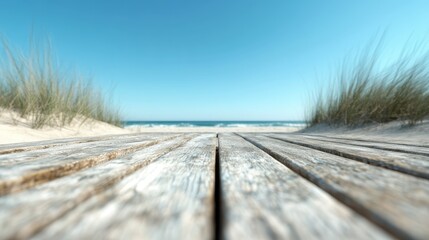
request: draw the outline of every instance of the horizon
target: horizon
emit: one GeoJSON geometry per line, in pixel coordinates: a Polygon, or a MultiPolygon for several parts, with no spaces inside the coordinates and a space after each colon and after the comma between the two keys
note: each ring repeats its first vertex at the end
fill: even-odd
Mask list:
{"type": "Polygon", "coordinates": [[[67,69],[77,69],[85,75],[93,76],[94,84],[113,94],[111,101],[122,109],[124,121],[305,121],[311,95],[320,88],[329,84],[330,78],[344,58],[363,48],[372,40],[386,30],[381,62],[386,62],[400,54],[404,47],[411,42],[423,42],[427,48],[429,29],[427,14],[429,1],[374,1],[368,0],[351,3],[338,0],[321,2],[317,1],[305,1],[297,3],[278,1],[267,3],[253,1],[217,2],[182,1],[178,3],[173,1],[127,1],[127,5],[116,1],[77,1],[66,3],[44,0],[40,1],[17,1],[0,3],[0,34],[15,48],[27,49],[29,36],[33,33],[36,39],[50,37],[58,61],[67,69]]]}
{"type": "Polygon", "coordinates": [[[121,122],[307,122],[304,120],[124,120],[121,122]]]}

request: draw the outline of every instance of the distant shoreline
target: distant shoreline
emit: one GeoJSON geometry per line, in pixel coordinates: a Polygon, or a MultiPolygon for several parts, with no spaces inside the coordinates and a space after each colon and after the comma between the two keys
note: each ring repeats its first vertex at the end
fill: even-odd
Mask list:
{"type": "Polygon", "coordinates": [[[159,128],[171,128],[175,127],[180,128],[194,127],[198,128],[205,127],[231,128],[262,127],[294,127],[303,128],[308,124],[304,121],[286,120],[288,121],[122,121],[123,125],[127,128],[132,127],[159,128]]]}
{"type": "Polygon", "coordinates": [[[156,127],[134,126],[129,126],[125,128],[125,129],[135,133],[187,133],[191,132],[200,133],[218,133],[249,132],[262,132],[281,133],[285,133],[296,132],[304,128],[302,127],[165,127],[167,126],[161,127],[156,127]]]}
{"type": "Polygon", "coordinates": [[[75,137],[91,137],[105,135],[127,134],[164,133],[239,133],[247,132],[252,133],[301,133],[313,135],[327,135],[341,137],[361,137],[364,139],[378,139],[384,141],[407,139],[412,142],[425,143],[429,143],[429,119],[413,126],[404,126],[403,122],[397,121],[381,124],[371,124],[353,128],[342,126],[332,126],[321,124],[306,129],[305,122],[295,121],[167,121],[155,121],[140,121],[140,125],[136,124],[135,121],[130,122],[125,128],[120,128],[101,122],[93,120],[89,120],[82,124],[78,121],[69,126],[63,127],[46,127],[39,129],[32,129],[27,120],[14,116],[12,112],[2,112],[0,115],[0,131],[3,135],[0,138],[0,144],[16,143],[46,140],[75,137]],[[193,126],[185,125],[190,122],[197,126],[193,126]]]}
{"type": "Polygon", "coordinates": [[[295,132],[305,128],[308,125],[303,121],[127,121],[122,123],[126,129],[135,133],[156,132],[199,132],[197,133],[206,132],[280,132],[284,133],[289,132],[295,132]]]}

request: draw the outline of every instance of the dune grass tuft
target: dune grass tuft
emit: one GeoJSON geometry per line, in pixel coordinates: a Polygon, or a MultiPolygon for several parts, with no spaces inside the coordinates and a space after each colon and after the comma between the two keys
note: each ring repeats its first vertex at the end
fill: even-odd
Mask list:
{"type": "Polygon", "coordinates": [[[407,52],[403,51],[399,58],[391,64],[381,67],[379,53],[379,45],[374,48],[368,47],[350,64],[345,63],[332,83],[330,88],[318,92],[307,119],[310,126],[322,123],[332,125],[356,126],[371,123],[385,123],[397,120],[411,125],[423,120],[429,116],[429,52],[421,54],[419,47],[407,52]]]}
{"type": "Polygon", "coordinates": [[[29,119],[33,128],[40,128],[46,126],[64,126],[68,125],[75,119],[80,119],[84,121],[88,119],[94,119],[121,127],[121,118],[118,110],[114,108],[109,104],[100,90],[94,87],[89,79],[82,77],[77,74],[68,74],[62,71],[52,56],[50,47],[34,47],[33,43],[29,53],[25,54],[20,51],[11,48],[6,41],[3,41],[3,52],[0,51],[1,56],[0,75],[0,108],[14,111],[24,118],[29,119]]]}

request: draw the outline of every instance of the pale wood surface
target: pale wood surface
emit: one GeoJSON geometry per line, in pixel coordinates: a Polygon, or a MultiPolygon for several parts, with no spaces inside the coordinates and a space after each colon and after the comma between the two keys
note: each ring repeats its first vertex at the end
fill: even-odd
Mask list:
{"type": "Polygon", "coordinates": [[[190,139],[191,135],[170,140],[148,147],[136,152],[132,155],[127,155],[75,174],[55,180],[27,191],[22,192],[0,198],[0,204],[1,208],[0,215],[0,226],[2,226],[1,236],[6,239],[14,237],[26,239],[61,217],[66,213],[72,210],[91,197],[106,190],[126,176],[147,165],[161,156],[178,147],[190,139]]]}
{"type": "Polygon", "coordinates": [[[352,145],[345,143],[330,142],[307,138],[301,136],[288,134],[266,134],[268,136],[303,146],[312,148],[348,158],[386,168],[423,178],[429,179],[429,156],[384,150],[361,146],[352,145]]]}
{"type": "Polygon", "coordinates": [[[221,172],[224,219],[224,233],[225,239],[267,239],[271,238],[280,239],[382,239],[389,238],[366,220],[320,189],[295,173],[261,150],[238,136],[221,134],[219,138],[219,154],[221,161],[221,172]]]}
{"type": "Polygon", "coordinates": [[[371,135],[363,136],[360,134],[338,134],[332,133],[320,134],[316,134],[303,134],[305,135],[318,136],[323,137],[327,137],[342,140],[347,139],[345,140],[350,140],[363,142],[386,143],[398,145],[411,146],[424,147],[429,148],[429,138],[421,139],[415,139],[411,136],[407,137],[400,137],[398,140],[398,137],[392,138],[388,135],[371,135]]]}
{"type": "MultiPolygon", "coordinates": [[[[5,154],[9,153],[27,151],[41,149],[45,149],[51,147],[63,145],[67,144],[71,144],[89,142],[104,140],[113,139],[129,138],[133,136],[137,136],[141,134],[124,134],[120,135],[111,135],[92,137],[73,138],[69,138],[49,140],[38,141],[32,142],[17,143],[7,144],[0,144],[0,154],[5,154]]],[[[163,135],[171,135],[171,133],[165,133],[149,134],[149,133],[144,136],[157,136],[159,137],[163,135]]]]}
{"type": "Polygon", "coordinates": [[[325,142],[342,143],[351,145],[362,146],[378,149],[394,151],[408,153],[429,156],[429,145],[428,147],[408,145],[403,145],[386,142],[373,142],[369,140],[364,141],[352,140],[348,139],[336,138],[329,136],[307,135],[302,135],[303,137],[323,141],[325,142]]]}
{"type": "Polygon", "coordinates": [[[246,134],[155,133],[66,139],[29,143],[0,145],[0,239],[235,239],[386,239],[391,238],[414,239],[429,239],[429,229],[426,225],[429,218],[429,181],[423,177],[428,173],[428,148],[411,141],[368,141],[340,138],[336,136],[312,136],[301,134],[250,133],[246,134]]]}
{"type": "Polygon", "coordinates": [[[302,176],[314,183],[338,199],[386,230],[398,237],[424,239],[429,236],[429,228],[427,228],[427,219],[429,219],[429,181],[419,178],[352,160],[283,141],[263,136],[248,134],[244,137],[267,152],[302,176]]]}
{"type": "Polygon", "coordinates": [[[124,179],[114,187],[81,205],[61,220],[57,221],[36,236],[35,239],[60,239],[67,233],[69,238],[106,239],[212,239],[212,227],[214,196],[214,177],[216,142],[216,134],[205,134],[195,138],[178,148],[158,159],[143,169],[124,179]]]}
{"type": "Polygon", "coordinates": [[[176,134],[171,136],[150,138],[152,137],[133,137],[125,139],[92,142],[86,143],[79,143],[72,145],[67,145],[44,149],[37,150],[30,152],[22,152],[3,155],[0,155],[0,196],[8,193],[20,191],[29,187],[35,186],[53,179],[64,176],[83,169],[88,168],[123,155],[133,152],[148,146],[156,144],[163,140],[176,136],[176,134]]]}

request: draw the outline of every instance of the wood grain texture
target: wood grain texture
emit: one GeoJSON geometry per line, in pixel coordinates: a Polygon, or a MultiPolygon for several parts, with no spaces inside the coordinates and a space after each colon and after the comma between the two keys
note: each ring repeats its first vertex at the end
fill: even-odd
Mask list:
{"type": "Polygon", "coordinates": [[[46,182],[56,178],[62,177],[83,169],[88,168],[146,147],[177,136],[178,135],[171,135],[164,137],[151,137],[143,136],[124,139],[120,139],[74,144],[27,152],[23,152],[3,155],[0,155],[0,196],[23,190],[46,182]]]}
{"type": "Polygon", "coordinates": [[[367,141],[360,141],[344,139],[333,138],[324,136],[304,135],[301,136],[303,137],[321,141],[326,142],[339,143],[357,146],[369,147],[372,148],[384,150],[394,151],[406,153],[416,154],[425,156],[429,156],[429,147],[424,147],[404,145],[388,143],[384,143],[367,141]]]}
{"type": "Polygon", "coordinates": [[[73,211],[56,221],[33,238],[36,239],[56,239],[60,238],[73,239],[205,239],[212,239],[213,226],[212,217],[213,212],[214,176],[216,140],[215,134],[202,134],[124,179],[112,188],[81,204],[73,211]]]}
{"type": "Polygon", "coordinates": [[[262,136],[257,136],[250,134],[242,134],[245,138],[277,159],[296,172],[303,176],[367,218],[397,237],[411,239],[427,239],[429,235],[429,229],[426,224],[429,218],[429,181],[386,169],[380,168],[334,155],[314,150],[309,148],[262,136]]]}
{"type": "MultiPolygon", "coordinates": [[[[44,149],[68,144],[72,144],[88,142],[100,141],[104,140],[117,139],[130,138],[130,137],[142,135],[143,134],[137,133],[132,134],[108,135],[92,137],[85,137],[69,138],[48,140],[29,142],[18,143],[6,144],[0,144],[0,154],[6,154],[27,151],[31,151],[40,149],[44,149]]],[[[156,133],[157,136],[162,136],[163,134],[167,134],[172,135],[169,133],[156,133]]],[[[150,135],[154,136],[156,134],[151,134],[145,133],[144,135],[146,136],[150,135]]]]}
{"type": "Polygon", "coordinates": [[[87,141],[87,140],[68,142],[64,144],[54,145],[43,145],[41,146],[37,145],[34,147],[41,147],[37,149],[33,149],[31,145],[29,151],[23,151],[13,152],[6,154],[0,155],[0,167],[5,166],[16,166],[23,165],[27,164],[27,162],[39,160],[44,157],[43,162],[49,161],[49,157],[54,156],[60,155],[65,156],[81,151],[81,152],[101,145],[104,146],[112,146],[131,143],[142,142],[152,140],[156,140],[164,138],[162,137],[178,136],[173,134],[165,135],[142,134],[137,136],[133,135],[102,139],[87,141]]]}
{"type": "MultiPolygon", "coordinates": [[[[63,216],[76,208],[92,197],[99,199],[103,199],[102,195],[97,196],[111,187],[122,179],[154,161],[165,154],[189,141],[194,135],[187,135],[158,143],[154,145],[99,165],[47,183],[23,192],[5,196],[0,198],[0,239],[26,239],[32,236],[56,220],[60,221],[63,216]]],[[[58,237],[62,239],[68,235],[58,237]]]]}
{"type": "Polygon", "coordinates": [[[286,167],[258,148],[236,135],[223,134],[219,135],[219,150],[221,173],[223,206],[224,235],[225,239],[390,239],[388,235],[320,189],[286,167]]]}
{"type": "Polygon", "coordinates": [[[329,142],[306,138],[298,135],[284,134],[279,135],[277,134],[267,134],[267,136],[303,146],[308,147],[333,154],[351,159],[397,171],[419,177],[429,179],[429,157],[420,155],[383,150],[360,146],[351,145],[339,143],[329,142]]]}
{"type": "Polygon", "coordinates": [[[429,143],[428,139],[425,140],[421,139],[405,138],[399,140],[388,135],[370,135],[366,136],[358,135],[352,133],[348,134],[337,134],[333,133],[323,134],[316,134],[312,133],[314,134],[304,134],[307,135],[316,136],[327,137],[340,140],[350,140],[364,142],[380,143],[387,144],[391,144],[409,146],[422,147],[429,148],[429,143]]]}
{"type": "Polygon", "coordinates": [[[99,137],[95,137],[91,138],[75,138],[59,139],[49,140],[30,142],[19,143],[5,144],[0,144],[0,155],[2,154],[6,154],[19,152],[36,150],[40,149],[44,149],[48,148],[67,144],[80,143],[95,141],[96,141],[101,138],[99,137]]]}
{"type": "Polygon", "coordinates": [[[20,144],[0,145],[0,187],[13,183],[0,199],[0,239],[211,239],[215,234],[226,239],[387,239],[393,237],[405,239],[429,239],[429,230],[426,226],[429,218],[429,180],[387,169],[388,166],[416,169],[417,163],[425,162],[419,170],[423,172],[427,171],[428,158],[424,147],[406,143],[400,144],[339,139],[317,136],[262,133],[254,134],[240,134],[245,138],[232,134],[221,134],[217,139],[215,134],[190,133],[164,134],[153,133],[103,137],[67,139],[20,144]],[[387,165],[382,168],[369,164],[367,160],[351,160],[346,156],[366,158],[387,165]],[[326,153],[313,148],[327,148],[326,153]],[[216,148],[218,139],[220,144],[218,154],[216,148]],[[279,140],[272,137],[288,139],[279,140]]]}

